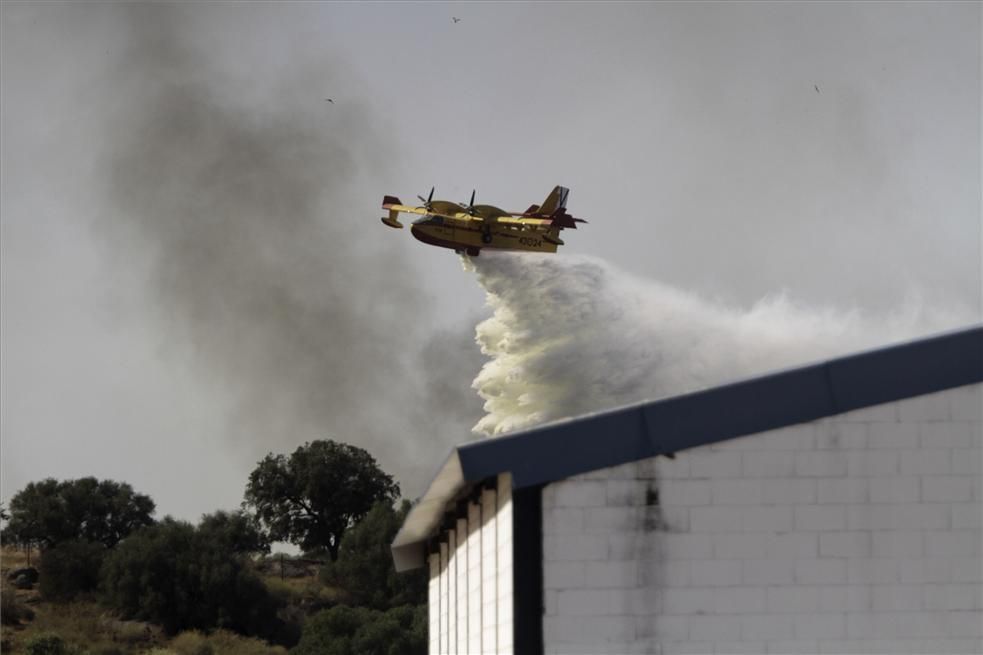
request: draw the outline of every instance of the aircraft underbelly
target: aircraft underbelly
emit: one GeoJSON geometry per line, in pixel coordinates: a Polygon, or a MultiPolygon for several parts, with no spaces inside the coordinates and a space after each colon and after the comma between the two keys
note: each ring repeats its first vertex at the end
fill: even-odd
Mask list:
{"type": "Polygon", "coordinates": [[[426,244],[458,250],[470,248],[532,251],[552,253],[557,252],[557,244],[545,240],[541,234],[533,232],[491,231],[489,241],[481,229],[431,225],[413,225],[411,231],[414,237],[426,244]]]}

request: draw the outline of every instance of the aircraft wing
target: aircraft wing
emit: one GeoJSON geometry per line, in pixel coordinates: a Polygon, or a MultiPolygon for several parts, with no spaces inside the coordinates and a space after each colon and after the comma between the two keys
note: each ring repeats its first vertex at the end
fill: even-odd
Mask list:
{"type": "Polygon", "coordinates": [[[414,207],[402,205],[397,197],[390,196],[385,196],[383,201],[382,208],[391,212],[411,213],[423,215],[427,213],[426,209],[422,207],[414,207]]]}
{"type": "Polygon", "coordinates": [[[472,209],[472,217],[483,219],[500,219],[503,217],[511,216],[511,214],[497,207],[489,205],[475,205],[472,209]]]}
{"type": "Polygon", "coordinates": [[[517,216],[513,214],[506,218],[501,218],[497,219],[499,223],[505,224],[520,225],[542,228],[549,228],[554,227],[562,229],[565,228],[576,228],[576,223],[586,223],[585,219],[574,218],[567,215],[559,215],[552,218],[533,218],[517,216]]]}
{"type": "Polygon", "coordinates": [[[520,218],[513,214],[511,214],[506,217],[499,218],[498,222],[505,224],[534,226],[539,227],[549,227],[552,223],[552,219],[520,218]]]}
{"type": "Polygon", "coordinates": [[[382,208],[388,211],[388,216],[381,219],[384,224],[394,228],[402,228],[403,226],[398,219],[399,213],[408,213],[420,215],[439,216],[447,218],[455,218],[460,217],[460,206],[455,203],[451,203],[444,201],[433,201],[430,205],[430,210],[426,207],[416,207],[404,205],[396,197],[386,195],[383,201],[382,208]]]}
{"type": "Polygon", "coordinates": [[[403,205],[397,197],[387,195],[383,198],[382,209],[388,210],[388,216],[381,217],[382,222],[392,228],[402,228],[403,226],[398,219],[399,213],[403,212],[422,215],[427,213],[426,209],[422,207],[414,207],[403,205]]]}

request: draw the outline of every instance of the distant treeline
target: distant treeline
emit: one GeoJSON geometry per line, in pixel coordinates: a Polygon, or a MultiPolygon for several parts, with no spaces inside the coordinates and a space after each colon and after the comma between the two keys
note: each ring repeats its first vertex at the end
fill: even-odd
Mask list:
{"type": "Polygon", "coordinates": [[[400,488],[366,450],[328,440],[306,443],[288,456],[268,454],[249,475],[240,511],[205,514],[197,525],[167,517],[155,521],[155,502],[126,483],[92,478],[34,481],[13,496],[1,515],[6,524],[0,533],[3,544],[40,550],[39,582],[41,597],[56,604],[80,599],[95,600],[125,620],[134,619],[159,624],[167,634],[222,629],[289,647],[296,653],[407,655],[426,652],[426,577],[420,572],[396,575],[388,548],[409,509],[408,500],[396,508],[400,488]],[[261,573],[282,574],[267,557],[275,540],[299,545],[304,554],[294,565],[321,568],[315,582],[332,591],[319,601],[300,608],[287,589],[274,587],[261,573]]]}

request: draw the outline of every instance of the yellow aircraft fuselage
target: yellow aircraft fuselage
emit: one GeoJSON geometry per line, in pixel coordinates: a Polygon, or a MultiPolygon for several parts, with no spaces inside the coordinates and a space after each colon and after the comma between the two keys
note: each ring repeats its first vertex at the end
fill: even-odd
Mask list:
{"type": "Polygon", "coordinates": [[[516,225],[498,225],[486,230],[481,227],[471,225],[472,221],[464,221],[438,216],[427,216],[411,225],[411,232],[415,238],[424,243],[434,246],[473,252],[486,248],[505,250],[518,250],[554,253],[562,242],[556,234],[553,243],[544,238],[544,233],[532,231],[516,225]]]}
{"type": "Polygon", "coordinates": [[[554,253],[563,242],[559,235],[561,230],[576,228],[576,223],[585,222],[566,213],[565,205],[569,189],[557,186],[542,205],[533,205],[524,212],[507,212],[491,205],[474,205],[474,193],[469,205],[441,200],[432,200],[433,190],[429,199],[420,198],[424,206],[414,207],[402,205],[397,197],[385,196],[383,206],[390,214],[381,221],[390,227],[403,228],[397,217],[401,213],[412,213],[420,216],[411,226],[411,232],[416,239],[430,245],[446,248],[476,256],[483,249],[510,250],[554,253]]]}

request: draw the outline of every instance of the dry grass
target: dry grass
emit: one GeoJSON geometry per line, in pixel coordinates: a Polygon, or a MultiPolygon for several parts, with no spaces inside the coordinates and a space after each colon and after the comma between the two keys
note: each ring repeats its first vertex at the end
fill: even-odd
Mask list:
{"type": "Polygon", "coordinates": [[[198,655],[202,653],[211,653],[211,655],[286,655],[287,650],[280,646],[272,646],[263,640],[252,638],[247,638],[225,630],[218,630],[209,634],[193,631],[183,633],[174,638],[168,646],[167,650],[174,655],[198,655]]]}
{"type": "Polygon", "coordinates": [[[267,588],[274,596],[290,605],[295,605],[303,607],[314,606],[322,606],[334,604],[343,598],[344,592],[337,588],[326,586],[318,580],[316,576],[282,579],[277,576],[263,576],[263,581],[267,588]]]}
{"type": "MultiPolygon", "coordinates": [[[[3,583],[2,588],[3,605],[4,613],[14,605],[30,605],[38,602],[40,596],[37,584],[33,590],[24,590],[16,589],[6,580],[11,571],[29,566],[27,552],[17,548],[5,546],[0,549],[0,579],[3,583]]],[[[30,565],[37,567],[39,557],[36,550],[31,554],[30,565]]]]}
{"type": "Polygon", "coordinates": [[[39,554],[36,549],[32,550],[29,559],[28,551],[10,546],[3,546],[0,550],[0,571],[5,579],[8,572],[14,569],[30,566],[37,567],[39,562],[39,554]]]}
{"type": "MultiPolygon", "coordinates": [[[[33,611],[33,620],[22,616],[19,625],[3,625],[0,649],[4,655],[23,655],[27,641],[41,634],[57,634],[70,646],[80,647],[93,655],[109,654],[128,655],[196,655],[207,653],[214,655],[286,655],[287,650],[260,640],[243,637],[222,629],[207,635],[196,631],[186,632],[168,640],[157,626],[140,622],[119,620],[94,602],[78,602],[63,604],[42,602],[37,590],[16,590],[5,584],[2,589],[4,606],[18,606],[33,611]]],[[[262,576],[271,593],[297,608],[312,609],[336,603],[341,594],[340,590],[325,586],[313,575],[281,580],[279,576],[262,576]]],[[[27,552],[5,546],[0,553],[0,566],[4,580],[10,570],[27,566],[27,552]]],[[[31,563],[36,566],[39,557],[36,551],[31,555],[31,563]]]]}
{"type": "Polygon", "coordinates": [[[160,629],[149,624],[117,620],[96,604],[91,602],[75,602],[63,604],[39,603],[33,606],[35,617],[31,623],[4,635],[8,639],[4,653],[23,653],[25,646],[30,639],[41,634],[56,634],[71,646],[83,647],[91,653],[116,652],[127,654],[141,652],[164,642],[160,629]]]}
{"type": "MultiPolygon", "coordinates": [[[[145,623],[120,621],[93,602],[78,602],[63,604],[42,602],[36,586],[34,590],[14,590],[6,583],[3,587],[3,604],[7,605],[11,600],[9,594],[13,593],[13,603],[33,612],[33,618],[22,617],[18,625],[7,625],[3,627],[2,650],[5,655],[23,653],[28,641],[41,634],[57,634],[69,645],[83,648],[91,654],[118,652],[123,655],[136,655],[164,642],[160,629],[145,623]]],[[[0,549],[0,573],[5,581],[9,572],[29,565],[27,551],[6,546],[0,549]]],[[[37,567],[40,554],[35,550],[30,554],[30,565],[37,567]]]]}
{"type": "Polygon", "coordinates": [[[36,607],[37,617],[31,624],[18,630],[4,630],[3,655],[25,653],[25,646],[32,638],[42,634],[57,634],[70,646],[79,647],[90,654],[113,653],[120,655],[280,655],[287,655],[287,650],[258,639],[244,637],[225,630],[218,630],[210,634],[193,631],[181,633],[169,641],[155,625],[138,622],[117,620],[94,603],[79,603],[59,605],[42,603],[36,607]]]}

